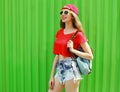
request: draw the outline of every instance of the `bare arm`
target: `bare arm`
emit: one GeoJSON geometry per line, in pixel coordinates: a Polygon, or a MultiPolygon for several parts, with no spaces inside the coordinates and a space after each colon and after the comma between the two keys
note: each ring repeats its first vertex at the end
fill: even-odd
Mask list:
{"type": "Polygon", "coordinates": [[[87,42],[80,44],[82,48],[84,51],[85,52],[81,52],[79,51],[74,49],[73,47],[73,43],[70,39],[70,41],[68,41],[68,46],[70,49],[70,51],[78,56],[83,57],[81,58],[85,58],[91,60],[93,59],[93,55],[91,50],[87,42]]]}
{"type": "Polygon", "coordinates": [[[55,69],[58,59],[58,55],[56,55],[54,59],[52,68],[51,75],[49,83],[49,87],[52,91],[54,88],[55,82],[54,77],[55,69]]]}
{"type": "Polygon", "coordinates": [[[57,54],[54,58],[53,65],[52,66],[51,77],[54,77],[55,69],[58,59],[58,55],[57,54]]]}

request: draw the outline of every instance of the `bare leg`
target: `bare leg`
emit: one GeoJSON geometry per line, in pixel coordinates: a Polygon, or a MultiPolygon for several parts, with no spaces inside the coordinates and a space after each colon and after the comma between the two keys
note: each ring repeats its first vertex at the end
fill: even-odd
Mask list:
{"type": "Polygon", "coordinates": [[[53,90],[48,89],[50,90],[47,92],[62,92],[62,91],[64,87],[64,85],[60,84],[58,79],[56,77],[55,80],[55,85],[53,90]]]}
{"type": "Polygon", "coordinates": [[[80,80],[78,80],[74,82],[74,80],[72,79],[65,82],[65,84],[66,92],[78,92],[79,90],[79,88],[80,80]]]}

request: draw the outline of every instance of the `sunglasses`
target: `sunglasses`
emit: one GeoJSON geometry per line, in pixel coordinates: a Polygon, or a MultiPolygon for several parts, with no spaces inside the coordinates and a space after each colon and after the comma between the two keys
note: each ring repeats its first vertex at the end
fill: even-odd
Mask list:
{"type": "Polygon", "coordinates": [[[63,15],[68,15],[69,12],[67,11],[62,11],[61,10],[60,15],[65,14],[63,15]]]}

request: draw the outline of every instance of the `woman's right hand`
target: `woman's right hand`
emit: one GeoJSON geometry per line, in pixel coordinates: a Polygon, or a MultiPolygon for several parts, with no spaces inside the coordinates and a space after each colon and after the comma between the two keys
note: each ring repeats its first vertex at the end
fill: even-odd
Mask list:
{"type": "Polygon", "coordinates": [[[53,90],[54,89],[55,81],[54,77],[51,77],[49,82],[49,86],[50,90],[53,90]]]}

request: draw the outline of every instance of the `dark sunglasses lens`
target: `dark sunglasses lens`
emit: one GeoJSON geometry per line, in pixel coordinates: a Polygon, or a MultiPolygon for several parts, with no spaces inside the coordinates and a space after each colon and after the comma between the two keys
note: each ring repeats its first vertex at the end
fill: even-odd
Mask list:
{"type": "Polygon", "coordinates": [[[61,10],[60,15],[62,15],[63,11],[62,12],[61,10]]]}
{"type": "Polygon", "coordinates": [[[68,13],[68,11],[63,11],[65,12],[61,11],[60,14],[61,15],[64,13],[66,16],[68,13]]]}
{"type": "Polygon", "coordinates": [[[65,12],[63,13],[67,15],[68,13],[68,11],[63,11],[65,12]]]}

